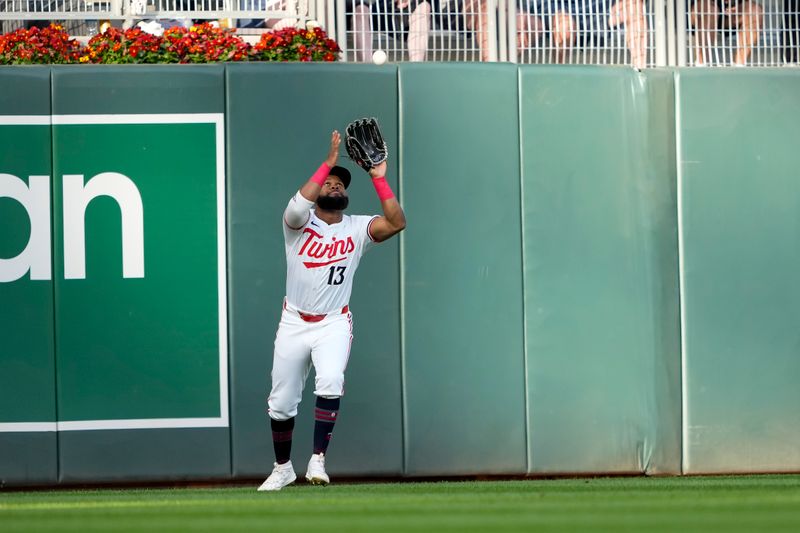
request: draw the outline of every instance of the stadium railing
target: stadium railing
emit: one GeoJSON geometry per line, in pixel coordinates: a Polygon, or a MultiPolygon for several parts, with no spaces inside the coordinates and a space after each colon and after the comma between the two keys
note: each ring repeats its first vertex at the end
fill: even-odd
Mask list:
{"type": "Polygon", "coordinates": [[[652,66],[731,66],[741,62],[749,66],[797,65],[800,41],[798,0],[275,0],[0,0],[0,30],[4,33],[34,22],[59,21],[75,36],[91,37],[104,21],[125,27],[140,21],[157,20],[168,24],[185,24],[200,20],[219,20],[222,25],[240,28],[239,33],[254,39],[266,29],[317,22],[341,44],[343,61],[370,61],[373,50],[384,50],[389,61],[504,61],[535,64],[590,64],[652,66]]]}

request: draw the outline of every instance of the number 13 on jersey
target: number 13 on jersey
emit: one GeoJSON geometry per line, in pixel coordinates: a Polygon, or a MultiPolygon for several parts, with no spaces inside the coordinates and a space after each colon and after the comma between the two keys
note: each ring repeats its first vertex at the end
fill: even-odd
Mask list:
{"type": "Polygon", "coordinates": [[[345,266],[330,266],[327,284],[330,285],[340,285],[344,280],[344,275],[346,268],[345,266]]]}

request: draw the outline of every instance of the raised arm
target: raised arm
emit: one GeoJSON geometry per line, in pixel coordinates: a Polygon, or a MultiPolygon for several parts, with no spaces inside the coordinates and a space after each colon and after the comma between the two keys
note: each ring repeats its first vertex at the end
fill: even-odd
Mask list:
{"type": "Polygon", "coordinates": [[[327,178],[332,167],[336,165],[338,158],[338,154],[341,137],[339,132],[334,130],[331,135],[330,147],[328,155],[325,161],[314,174],[303,186],[299,192],[304,198],[312,202],[316,202],[322,186],[327,178]]]}
{"type": "Polygon", "coordinates": [[[406,226],[406,220],[403,210],[385,179],[387,164],[383,162],[370,170],[369,173],[381,203],[383,214],[374,220],[369,227],[370,234],[373,240],[377,242],[381,242],[386,240],[403,230],[406,226]]]}
{"type": "Polygon", "coordinates": [[[295,229],[299,229],[307,222],[310,210],[314,205],[318,197],[325,180],[328,176],[332,167],[336,165],[341,137],[338,131],[334,130],[331,135],[330,147],[328,155],[325,161],[292,198],[289,202],[284,213],[284,221],[288,227],[295,229]]]}

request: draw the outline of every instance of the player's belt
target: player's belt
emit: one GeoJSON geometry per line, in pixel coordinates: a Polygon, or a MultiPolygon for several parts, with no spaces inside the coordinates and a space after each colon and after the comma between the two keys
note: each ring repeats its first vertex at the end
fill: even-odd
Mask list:
{"type": "MultiPolygon", "coordinates": [[[[322,321],[322,320],[331,313],[325,314],[311,314],[300,312],[299,310],[295,310],[301,319],[305,321],[305,322],[314,323],[322,321]]],[[[341,314],[345,314],[349,312],[349,305],[345,305],[341,310],[341,314]]],[[[287,308],[286,302],[284,302],[284,308],[287,308]]]]}

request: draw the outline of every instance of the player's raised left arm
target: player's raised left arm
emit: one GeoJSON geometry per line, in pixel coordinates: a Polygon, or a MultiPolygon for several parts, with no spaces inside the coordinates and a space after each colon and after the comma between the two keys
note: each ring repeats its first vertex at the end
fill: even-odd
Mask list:
{"type": "Polygon", "coordinates": [[[339,132],[334,130],[331,135],[330,147],[328,155],[325,161],[315,173],[299,190],[300,194],[309,201],[315,202],[328,175],[332,167],[336,165],[338,158],[338,153],[341,140],[341,136],[339,132]]]}
{"type": "Polygon", "coordinates": [[[383,162],[370,170],[369,173],[381,203],[383,214],[374,220],[369,227],[370,236],[374,241],[379,242],[384,241],[403,230],[406,226],[406,218],[403,210],[385,179],[387,164],[383,162]]]}
{"type": "Polygon", "coordinates": [[[308,221],[309,215],[309,211],[313,206],[319,195],[321,188],[330,172],[331,168],[336,164],[338,157],[338,152],[341,139],[339,132],[334,130],[331,135],[330,149],[326,160],[290,200],[284,213],[284,222],[290,228],[296,230],[300,228],[308,221]]]}

